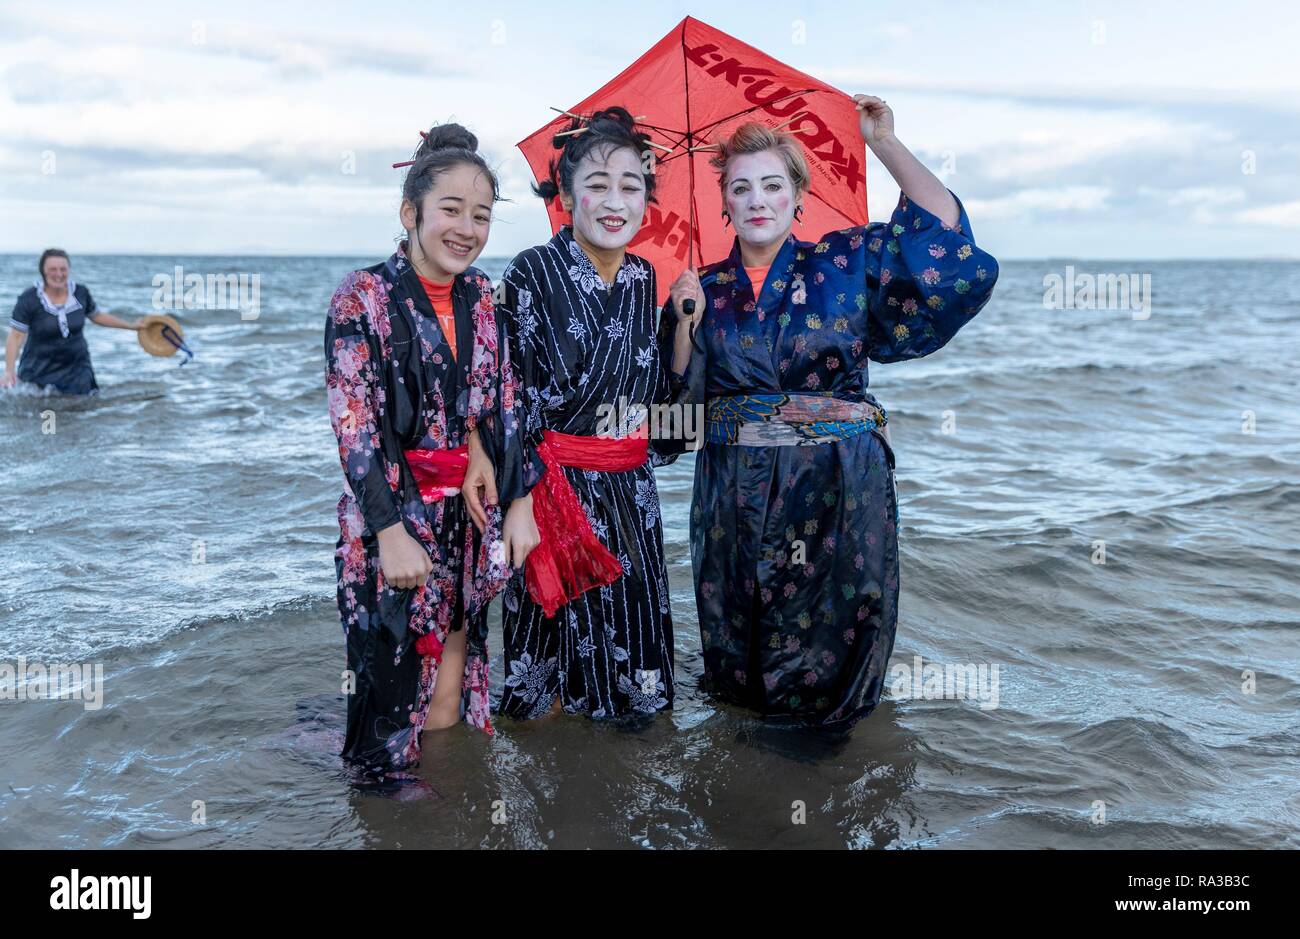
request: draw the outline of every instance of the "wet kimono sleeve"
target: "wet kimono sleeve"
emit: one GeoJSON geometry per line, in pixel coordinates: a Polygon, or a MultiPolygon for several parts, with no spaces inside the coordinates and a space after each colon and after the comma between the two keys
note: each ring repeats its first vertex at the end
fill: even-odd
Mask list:
{"type": "Polygon", "coordinates": [[[501,301],[496,308],[501,363],[500,420],[494,422],[493,433],[482,437],[485,449],[497,472],[498,497],[502,505],[528,494],[541,478],[546,469],[537,452],[544,426],[542,414],[547,381],[542,374],[537,327],[540,313],[534,305],[543,294],[527,270],[512,264],[504,273],[499,292],[501,301]]]}
{"type": "Polygon", "coordinates": [[[902,194],[889,224],[878,223],[841,233],[862,232],[858,245],[850,235],[848,248],[852,253],[865,252],[861,259],[865,270],[865,301],[868,307],[870,359],[883,363],[926,356],[943,347],[988,301],[998,274],[998,264],[992,256],[975,245],[966,211],[954,194],[960,214],[956,228],[948,228],[938,217],[902,194]]]}
{"type": "Polygon", "coordinates": [[[377,363],[373,361],[363,303],[352,274],[332,297],[325,330],[326,381],[330,421],[338,442],[340,459],[347,483],[358,505],[369,533],[376,533],[401,521],[397,498],[386,478],[387,461],[383,457],[378,405],[383,395],[377,363]]]}

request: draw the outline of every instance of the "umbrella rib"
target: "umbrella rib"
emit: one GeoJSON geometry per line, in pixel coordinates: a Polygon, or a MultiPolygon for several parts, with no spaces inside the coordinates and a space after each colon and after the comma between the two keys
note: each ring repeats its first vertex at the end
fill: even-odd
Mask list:
{"type": "MultiPolygon", "coordinates": [[[[658,158],[657,162],[662,163],[670,162],[673,160],[690,155],[688,151],[684,149],[678,152],[675,145],[673,154],[658,158]]],[[[678,145],[684,141],[678,141],[678,145]]]]}
{"type": "MultiPolygon", "coordinates": [[[[697,131],[689,131],[689,82],[687,82],[687,109],[688,131],[683,139],[678,141],[674,145],[674,149],[687,138],[692,138],[692,146],[698,141],[703,141],[707,132],[726,122],[797,95],[824,92],[824,89],[811,88],[793,92],[780,98],[742,110],[726,116],[706,125],[697,131]]],[[[663,158],[658,162],[668,162],[686,153],[677,153],[672,156],[663,158]]]]}
{"type": "Polygon", "coordinates": [[[672,145],[670,151],[675,150],[686,141],[686,136],[684,132],[676,132],[662,131],[665,137],[669,138],[672,145]],[[672,138],[676,135],[677,139],[672,138]]]}
{"type": "MultiPolygon", "coordinates": [[[[687,82],[688,87],[687,102],[688,130],[682,140],[674,142],[674,149],[687,139],[691,140],[692,145],[707,139],[704,135],[709,131],[726,122],[753,112],[759,109],[801,94],[825,93],[824,89],[811,88],[793,92],[780,98],[733,113],[704,126],[697,131],[689,129],[689,82],[687,82]]],[[[658,162],[665,163],[682,156],[689,156],[688,151],[661,158],[658,162]]]]}
{"type": "MultiPolygon", "coordinates": [[[[666,136],[670,136],[676,134],[683,134],[684,132],[679,130],[661,127],[657,125],[650,124],[644,121],[634,119],[635,124],[648,128],[659,131],[666,136]]],[[[589,115],[584,115],[550,106],[550,109],[556,111],[561,115],[583,121],[591,120],[589,115]]],[[[420,136],[428,137],[423,131],[420,136]]],[[[552,121],[553,124],[558,118],[552,121]]]]}
{"type": "MultiPolygon", "coordinates": [[[[686,90],[687,130],[664,127],[641,121],[635,122],[640,126],[658,131],[667,137],[679,137],[671,143],[674,150],[689,138],[696,138],[703,140],[706,133],[722,124],[760,109],[802,94],[824,93],[826,89],[810,88],[795,91],[776,99],[762,103],[720,118],[695,131],[690,127],[689,104],[689,72],[686,67],[685,57],[683,57],[683,67],[686,90]]],[[[659,161],[664,162],[684,154],[676,154],[672,157],[665,157],[659,161]]]]}
{"type": "Polygon", "coordinates": [[[716,127],[728,121],[795,96],[803,94],[824,92],[824,89],[810,88],[792,92],[780,98],[765,102],[737,112],[719,119],[699,129],[696,136],[701,136],[716,127]]]}
{"type": "Polygon", "coordinates": [[[667,136],[674,135],[681,135],[685,132],[677,129],[666,128],[650,124],[643,121],[635,121],[637,125],[659,131],[667,136]]]}

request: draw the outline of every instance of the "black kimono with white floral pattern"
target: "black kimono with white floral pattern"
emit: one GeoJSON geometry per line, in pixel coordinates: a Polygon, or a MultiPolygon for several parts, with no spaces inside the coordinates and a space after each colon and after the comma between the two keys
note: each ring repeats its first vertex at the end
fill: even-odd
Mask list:
{"type": "MultiPolygon", "coordinates": [[[[562,467],[598,537],[622,564],[624,574],[609,586],[587,591],[548,619],[528,591],[522,571],[508,581],[504,595],[505,688],[498,710],[513,717],[530,718],[546,714],[558,697],[565,711],[601,718],[671,708],[673,697],[673,636],[658,495],[653,466],[675,460],[651,442],[648,462],[627,472],[600,472],[562,467]]],[[[648,261],[627,253],[611,287],[604,284],[567,225],[548,242],[520,253],[505,271],[499,315],[523,399],[523,430],[501,469],[504,479],[522,478],[545,428],[566,434],[627,436],[645,417],[645,408],[670,399],[668,373],[657,337],[655,269],[648,261]]],[[[503,500],[523,490],[503,482],[503,500]]]]}

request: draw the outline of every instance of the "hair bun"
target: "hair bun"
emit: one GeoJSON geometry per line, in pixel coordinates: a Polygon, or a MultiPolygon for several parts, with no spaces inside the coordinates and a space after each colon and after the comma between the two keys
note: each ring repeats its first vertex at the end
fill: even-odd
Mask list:
{"type": "Polygon", "coordinates": [[[417,149],[417,156],[444,149],[463,149],[472,153],[478,150],[478,141],[476,136],[460,124],[450,123],[433,126],[417,149]]]}
{"type": "MultiPolygon", "coordinates": [[[[642,158],[650,144],[650,134],[637,130],[635,119],[625,107],[615,105],[594,111],[588,118],[573,117],[567,130],[552,137],[552,145],[560,154],[550,162],[547,177],[531,187],[534,193],[549,202],[563,192],[572,193],[576,167],[583,158],[595,148],[611,144],[616,147],[627,148],[642,158]]],[[[647,202],[654,202],[655,177],[653,171],[643,169],[647,202]]]]}
{"type": "Polygon", "coordinates": [[[592,115],[592,122],[599,121],[607,121],[615,123],[632,134],[636,133],[634,118],[624,106],[612,106],[605,109],[597,111],[592,115]]]}

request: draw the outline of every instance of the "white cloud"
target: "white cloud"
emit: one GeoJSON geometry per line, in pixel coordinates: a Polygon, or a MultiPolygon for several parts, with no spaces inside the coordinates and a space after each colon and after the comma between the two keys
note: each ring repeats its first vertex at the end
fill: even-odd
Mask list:
{"type": "Polygon", "coordinates": [[[1243,223],[1290,227],[1300,227],[1300,200],[1255,208],[1242,211],[1235,215],[1235,220],[1243,223]]]}
{"type": "Polygon", "coordinates": [[[881,67],[837,66],[816,69],[818,77],[842,89],[873,88],[873,93],[902,91],[912,94],[947,95],[968,99],[1017,101],[1029,105],[1090,109],[1186,106],[1200,107],[1235,104],[1273,108],[1293,113],[1300,111],[1300,101],[1294,87],[1279,88],[1275,82],[1243,82],[1225,74],[1215,85],[1196,86],[1148,81],[1137,83],[1126,78],[1110,79],[1103,75],[1089,74],[1085,81],[1062,80],[1056,76],[1070,73],[1066,68],[1047,75],[1036,75],[1031,83],[1019,78],[998,79],[982,73],[974,59],[961,79],[925,72],[912,72],[881,67]]]}
{"type": "Polygon", "coordinates": [[[1013,219],[1028,223],[1036,215],[1059,212],[1096,212],[1106,209],[1113,192],[1108,188],[1101,186],[1067,186],[1056,188],[1040,188],[1022,189],[1008,196],[991,199],[963,199],[964,203],[972,219],[995,220],[1013,219]]]}
{"type": "MultiPolygon", "coordinates": [[[[341,69],[375,70],[408,76],[471,75],[476,72],[476,61],[451,43],[437,40],[438,34],[377,28],[371,21],[364,30],[332,30],[320,28],[276,27],[221,18],[178,15],[156,21],[146,16],[125,17],[94,13],[60,14],[41,7],[39,13],[27,15],[11,10],[0,18],[7,32],[36,34],[26,40],[12,43],[8,51],[14,62],[32,61],[32,54],[42,54],[35,62],[59,62],[65,66],[82,55],[95,55],[105,47],[130,51],[133,65],[143,73],[154,55],[176,54],[232,60],[237,63],[266,65],[282,76],[322,76],[341,69]],[[43,55],[52,45],[60,54],[54,58],[43,55]],[[77,50],[77,56],[69,56],[69,46],[77,50]]],[[[160,78],[185,78],[174,73],[160,78]]]]}
{"type": "MultiPolygon", "coordinates": [[[[225,0],[216,8],[142,0],[130,16],[91,5],[5,7],[0,19],[0,250],[26,250],[32,240],[83,230],[93,250],[216,250],[224,244],[288,251],[371,251],[388,247],[401,174],[388,165],[408,157],[420,128],[437,119],[469,124],[514,203],[499,206],[490,252],[508,255],[549,235],[541,202],[528,191],[531,173],[513,144],[552,116],[546,106],[573,104],[607,81],[677,21],[675,14],[632,7],[617,12],[579,0],[558,20],[552,8],[519,4],[473,10],[393,0],[381,18],[362,8],[318,6],[310,17],[256,0],[225,0]],[[57,154],[57,175],[41,173],[45,149],[57,154]],[[342,152],[356,154],[356,176],[342,173],[342,152]]],[[[896,112],[900,138],[961,197],[982,240],[1024,255],[1039,253],[1273,252],[1271,228],[1295,226],[1300,175],[1292,129],[1300,103],[1298,61],[1278,30],[1236,34],[1224,28],[1242,13],[1206,4],[1175,18],[1101,0],[1085,15],[1042,7],[988,10],[978,18],[918,7],[880,25],[859,9],[808,17],[807,43],[791,46],[787,20],[703,10],[703,19],[845,90],[884,93],[896,112]],[[1208,221],[1242,222],[1241,237],[1226,242],[1205,227],[1208,221]],[[1091,43],[1092,18],[1107,19],[1107,44],[1091,43]],[[1259,174],[1243,178],[1240,153],[1257,153],[1259,174]]],[[[898,189],[879,163],[867,160],[873,218],[889,217],[898,189]]]]}
{"type": "Polygon", "coordinates": [[[1196,186],[1168,189],[1145,186],[1138,186],[1137,195],[1155,199],[1167,207],[1180,209],[1190,207],[1189,221],[1198,225],[1211,225],[1228,219],[1221,210],[1225,207],[1241,203],[1247,199],[1247,194],[1241,186],[1196,186]]]}

